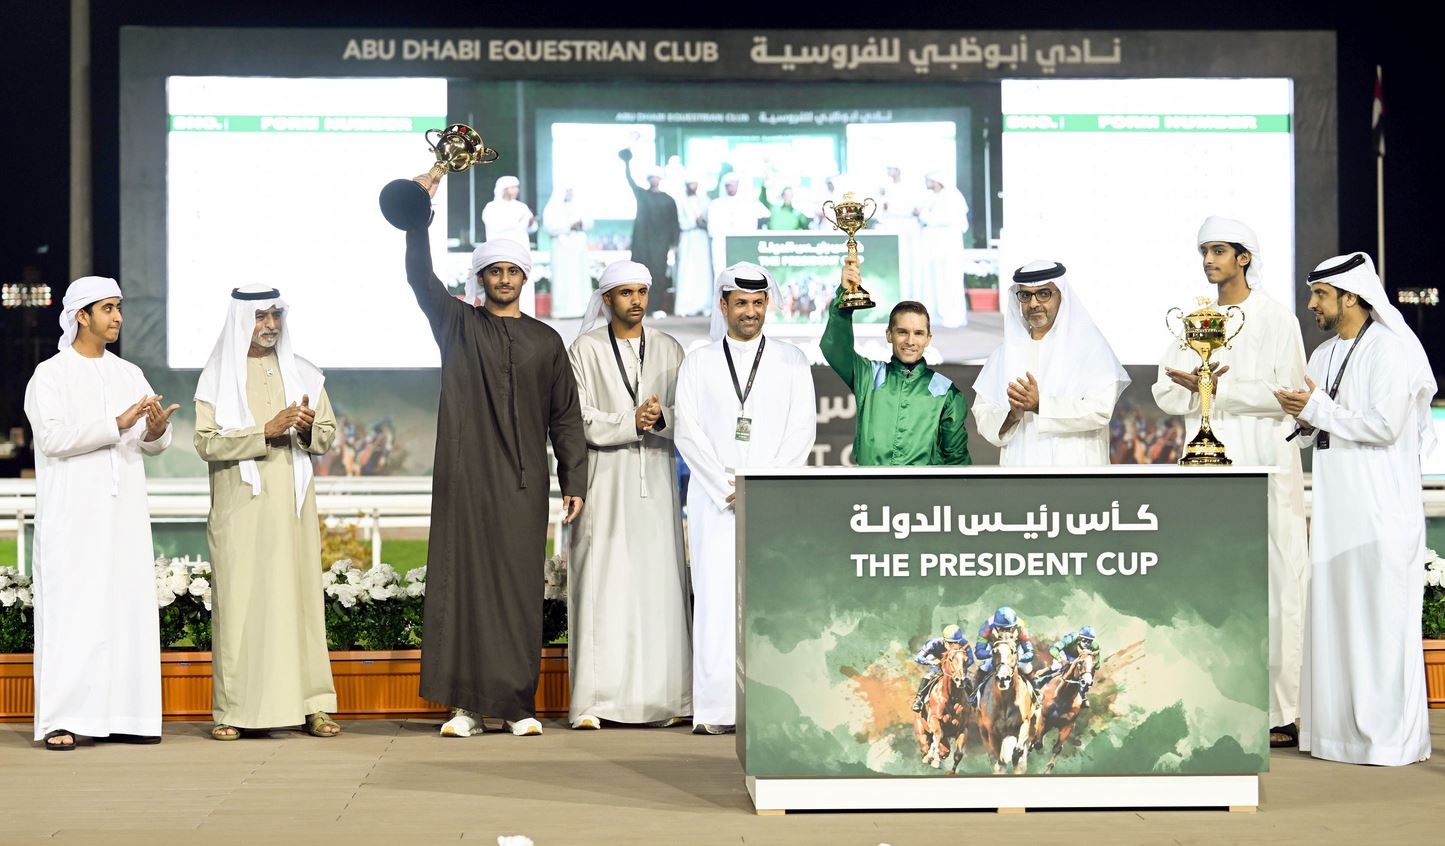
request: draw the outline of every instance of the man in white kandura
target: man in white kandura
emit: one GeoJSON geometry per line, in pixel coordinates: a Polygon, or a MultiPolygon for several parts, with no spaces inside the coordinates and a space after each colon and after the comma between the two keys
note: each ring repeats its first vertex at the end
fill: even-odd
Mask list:
{"type": "Polygon", "coordinates": [[[685,176],[685,192],[676,198],[680,229],[674,282],[676,289],[675,313],[681,316],[706,315],[711,307],[713,280],[711,251],[707,226],[708,195],[699,189],[699,178],[694,172],[685,176]]]}
{"type": "Polygon", "coordinates": [[[731,171],[722,177],[722,193],[709,203],[706,214],[706,227],[711,240],[712,267],[720,272],[728,266],[726,244],[727,236],[752,233],[758,231],[772,213],[750,192],[740,190],[741,178],[737,171],[731,171]]]}
{"type": "Polygon", "coordinates": [[[1131,380],[1067,280],[1066,267],[1056,262],[1036,261],[1015,270],[1004,310],[1004,343],[990,355],[974,384],[976,396],[972,410],[981,436],[999,448],[1001,466],[1093,466],[1109,464],[1109,425],[1116,402],[1131,380]]]}
{"type": "Polygon", "coordinates": [[[947,327],[961,327],[968,323],[964,279],[964,247],[963,238],[969,227],[969,207],[961,191],[945,181],[947,177],[940,172],[932,172],[925,177],[926,189],[915,212],[922,228],[919,241],[920,253],[917,265],[918,277],[912,286],[913,298],[922,302],[936,314],[938,324],[947,327]]]}
{"type": "MultiPolygon", "coordinates": [[[[1270,602],[1269,643],[1271,746],[1284,747],[1296,744],[1304,627],[1304,611],[1308,585],[1308,555],[1301,461],[1297,448],[1285,441],[1294,424],[1281,410],[1272,392],[1303,383],[1305,363],[1300,325],[1293,312],[1261,291],[1263,265],[1258,240],[1251,228],[1236,220],[1212,216],[1204,222],[1196,238],[1206,281],[1215,286],[1220,307],[1235,305],[1244,311],[1244,324],[1229,347],[1216,350],[1210,358],[1216,380],[1211,411],[1211,425],[1236,464],[1277,467],[1267,483],[1269,511],[1268,581],[1270,602]]],[[[1157,403],[1165,413],[1186,416],[1188,434],[1199,430],[1198,355],[1173,343],[1164,352],[1152,390],[1157,403]]]]}
{"type": "Polygon", "coordinates": [[[1389,299],[1367,255],[1355,253],[1325,260],[1309,275],[1310,307],[1320,328],[1337,333],[1312,352],[1303,389],[1277,391],[1280,408],[1297,419],[1304,447],[1313,446],[1313,503],[1310,544],[1311,573],[1301,702],[1300,749],[1318,758],[1371,765],[1406,765],[1430,758],[1431,745],[1421,641],[1425,529],[1421,487],[1421,461],[1436,445],[1429,408],[1437,388],[1424,348],[1389,299]]]}
{"type": "Polygon", "coordinates": [[[690,600],[683,546],[673,438],[675,430],[674,395],[683,349],[670,335],[643,326],[652,279],[645,264],[621,260],[607,266],[587,308],[581,333],[568,352],[576,379],[588,451],[587,501],[592,502],[571,530],[568,593],[571,683],[570,718],[573,729],[598,729],[603,719],[619,723],[663,725],[692,714],[690,600]]]}
{"type": "MultiPolygon", "coordinates": [[[[507,175],[499,178],[494,186],[494,198],[483,207],[481,215],[486,241],[505,240],[515,242],[530,250],[531,234],[538,230],[536,218],[529,206],[520,199],[520,180],[515,176],[507,175]]],[[[535,286],[523,286],[520,299],[520,308],[527,316],[535,315],[535,286]]],[[[468,303],[478,306],[482,304],[479,290],[475,299],[468,292],[468,303]]],[[[467,277],[469,290],[474,284],[475,271],[467,277]]]]}
{"type": "Polygon", "coordinates": [[[558,184],[543,211],[542,227],[550,238],[549,246],[551,291],[551,318],[574,318],[582,315],[592,288],[587,249],[588,231],[593,222],[585,212],[573,186],[569,184],[558,184]]]}
{"type": "Polygon", "coordinates": [[[796,467],[805,465],[815,441],[817,409],[811,370],[806,354],[793,345],[765,337],[762,331],[768,308],[778,302],[778,289],[771,275],[759,266],[742,261],[718,274],[710,343],[686,356],[676,384],[677,446],[692,473],[687,496],[688,536],[695,601],[694,608],[693,704],[695,733],[719,734],[732,731],[735,724],[735,621],[736,617],[734,475],[738,468],[796,467]]]}
{"type": "Polygon", "coordinates": [[[34,550],[35,704],[34,737],[52,751],[74,750],[77,735],[130,743],[158,743],[161,738],[160,648],[152,540],[143,456],[162,453],[171,443],[170,417],[179,405],[164,406],[138,368],[104,349],[118,339],[122,322],[120,289],[113,278],[83,277],[70,284],[64,298],[58,354],[38,365],[26,388],[24,407],[34,433],[37,487],[34,550]]]}
{"type": "Polygon", "coordinates": [[[319,368],[295,353],[287,321],[289,309],[279,292],[265,285],[248,285],[231,291],[225,323],[196,388],[196,451],[209,467],[211,507],[206,530],[213,563],[213,740],[238,740],[241,729],[267,729],[302,724],[315,737],[333,737],[342,730],[327,714],[337,708],[324,625],[320,538],[311,456],[325,453],[335,440],[336,422],[319,368]]]}

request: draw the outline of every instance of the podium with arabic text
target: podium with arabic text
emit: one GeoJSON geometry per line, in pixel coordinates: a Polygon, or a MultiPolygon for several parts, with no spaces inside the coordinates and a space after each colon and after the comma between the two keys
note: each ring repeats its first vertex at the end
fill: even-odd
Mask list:
{"type": "Polygon", "coordinates": [[[1095,468],[808,468],[740,472],[738,479],[738,752],[757,812],[865,808],[1225,807],[1250,810],[1258,804],[1258,774],[1268,770],[1268,614],[1266,485],[1269,467],[1112,466],[1095,468]],[[1012,609],[1020,625],[980,641],[980,628],[1003,608],[1012,609]],[[926,672],[937,676],[916,712],[913,706],[926,672]],[[948,627],[958,626],[968,642],[948,646],[948,627]]]}

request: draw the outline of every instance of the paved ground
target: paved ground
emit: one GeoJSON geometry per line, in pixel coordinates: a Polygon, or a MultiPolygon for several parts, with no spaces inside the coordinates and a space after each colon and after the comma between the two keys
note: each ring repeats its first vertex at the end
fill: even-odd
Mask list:
{"type": "MultiPolygon", "coordinates": [[[[685,728],[573,732],[552,721],[541,738],[516,738],[498,732],[468,739],[440,740],[431,722],[361,721],[346,724],[347,733],[330,741],[291,732],[223,744],[207,738],[208,723],[168,723],[161,746],[85,745],[72,753],[50,753],[31,745],[29,724],[0,725],[0,843],[209,844],[414,844],[468,840],[495,844],[498,834],[526,834],[539,846],[566,844],[815,844],[858,846],[966,843],[1077,846],[1088,844],[1439,844],[1445,827],[1445,750],[1427,763],[1405,768],[1354,767],[1311,760],[1292,752],[1276,752],[1262,783],[1263,803],[1258,814],[1232,814],[1221,811],[1048,811],[1023,814],[886,812],[806,813],[761,818],[753,813],[730,737],[693,737],[685,728]]],[[[1445,749],[1445,710],[1431,714],[1435,747],[1445,749]]]]}

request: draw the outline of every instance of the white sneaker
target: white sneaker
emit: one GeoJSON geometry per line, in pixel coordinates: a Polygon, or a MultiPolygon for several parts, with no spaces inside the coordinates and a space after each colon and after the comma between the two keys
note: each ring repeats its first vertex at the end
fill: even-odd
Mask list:
{"type": "Polygon", "coordinates": [[[452,717],[441,727],[440,734],[444,737],[467,737],[484,732],[482,718],[479,713],[460,708],[452,708],[452,717]]]}
{"type": "Polygon", "coordinates": [[[601,728],[600,719],[595,716],[589,714],[585,714],[580,716],[571,723],[571,728],[575,730],[597,730],[601,728]]]}
{"type": "Polygon", "coordinates": [[[539,721],[534,718],[529,717],[519,721],[506,721],[506,725],[511,731],[514,736],[540,736],[543,732],[542,727],[539,721]]]}

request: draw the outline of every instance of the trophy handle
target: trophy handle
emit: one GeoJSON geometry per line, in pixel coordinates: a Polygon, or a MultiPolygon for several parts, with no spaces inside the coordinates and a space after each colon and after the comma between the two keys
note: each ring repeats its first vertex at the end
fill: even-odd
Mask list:
{"type": "Polygon", "coordinates": [[[828,200],[823,203],[821,211],[824,218],[832,225],[835,230],[839,228],[836,221],[836,210],[834,201],[828,200]],[[829,212],[829,208],[834,208],[834,213],[830,217],[829,212]]]}
{"type": "Polygon", "coordinates": [[[480,164],[488,164],[496,161],[501,157],[498,151],[489,147],[484,147],[477,157],[476,162],[480,164]]]}
{"type": "Polygon", "coordinates": [[[865,224],[871,220],[878,210],[878,203],[871,197],[865,199],[862,209],[867,210],[871,204],[872,210],[867,212],[864,218],[865,224]]]}
{"type": "Polygon", "coordinates": [[[430,148],[434,153],[444,133],[442,129],[434,128],[425,130],[424,137],[430,148]],[[431,137],[432,133],[437,133],[437,140],[434,142],[431,137]]]}
{"type": "Polygon", "coordinates": [[[1174,338],[1180,342],[1180,349],[1188,349],[1187,341],[1184,336],[1174,331],[1170,322],[1170,318],[1177,318],[1183,327],[1183,314],[1182,309],[1178,307],[1174,307],[1167,311],[1165,317],[1166,329],[1174,338]]]}
{"type": "Polygon", "coordinates": [[[1239,319],[1239,326],[1227,338],[1225,342],[1225,348],[1231,348],[1230,344],[1237,335],[1242,331],[1244,324],[1246,315],[1240,307],[1236,305],[1232,305],[1227,307],[1226,311],[1232,316],[1237,315],[1239,319]]]}

